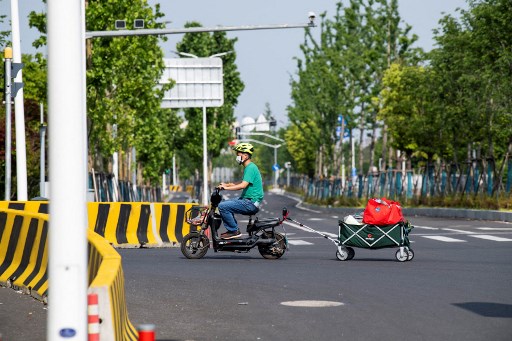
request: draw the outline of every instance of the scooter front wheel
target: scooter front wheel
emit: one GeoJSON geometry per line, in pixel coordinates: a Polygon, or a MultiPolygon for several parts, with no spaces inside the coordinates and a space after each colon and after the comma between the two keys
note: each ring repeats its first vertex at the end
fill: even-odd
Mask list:
{"type": "Polygon", "coordinates": [[[191,233],[186,235],[183,239],[181,243],[181,251],[186,258],[191,259],[199,259],[203,257],[207,253],[209,246],[209,242],[208,238],[204,235],[200,235],[199,233],[191,233]]]}
{"type": "Polygon", "coordinates": [[[270,238],[275,238],[275,243],[268,245],[258,245],[258,249],[260,253],[264,258],[269,259],[277,259],[283,256],[285,252],[287,247],[286,245],[286,241],[285,237],[281,234],[276,232],[274,233],[270,232],[266,232],[269,239],[270,238]]]}

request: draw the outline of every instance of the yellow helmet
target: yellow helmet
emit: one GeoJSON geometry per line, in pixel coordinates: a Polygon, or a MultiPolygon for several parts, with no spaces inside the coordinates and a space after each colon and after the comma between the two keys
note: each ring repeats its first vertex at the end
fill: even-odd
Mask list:
{"type": "Polygon", "coordinates": [[[254,148],[252,144],[248,143],[240,143],[233,147],[233,148],[234,151],[239,152],[246,153],[250,155],[254,152],[254,148]]]}

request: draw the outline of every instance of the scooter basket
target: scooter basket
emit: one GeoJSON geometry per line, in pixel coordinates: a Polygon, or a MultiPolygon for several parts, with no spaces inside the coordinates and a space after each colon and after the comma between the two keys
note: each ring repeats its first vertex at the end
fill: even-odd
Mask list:
{"type": "Polygon", "coordinates": [[[199,226],[205,223],[208,215],[208,207],[198,206],[193,206],[193,207],[189,209],[186,213],[186,219],[187,223],[188,223],[195,226],[199,226]]]}

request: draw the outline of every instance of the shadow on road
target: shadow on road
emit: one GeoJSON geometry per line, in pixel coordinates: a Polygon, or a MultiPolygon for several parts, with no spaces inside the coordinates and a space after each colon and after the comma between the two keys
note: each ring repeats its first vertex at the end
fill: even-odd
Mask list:
{"type": "Polygon", "coordinates": [[[472,312],[481,316],[488,317],[495,317],[512,318],[512,304],[505,304],[485,302],[467,302],[465,303],[454,303],[453,305],[472,312]]]}

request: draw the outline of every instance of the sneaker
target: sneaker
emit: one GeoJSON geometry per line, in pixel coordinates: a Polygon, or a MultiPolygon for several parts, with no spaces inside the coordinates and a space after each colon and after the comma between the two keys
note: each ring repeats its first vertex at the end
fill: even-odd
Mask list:
{"type": "Polygon", "coordinates": [[[240,231],[238,229],[235,231],[228,231],[224,233],[221,234],[221,238],[224,239],[231,239],[240,237],[242,235],[240,231]]]}

